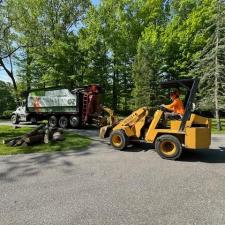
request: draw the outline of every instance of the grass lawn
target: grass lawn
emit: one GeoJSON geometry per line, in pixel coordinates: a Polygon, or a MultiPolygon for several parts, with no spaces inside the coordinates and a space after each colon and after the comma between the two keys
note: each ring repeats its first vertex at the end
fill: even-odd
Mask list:
{"type": "Polygon", "coordinates": [[[1,122],[9,121],[11,119],[6,120],[8,119],[0,119],[0,123],[1,122]]]}
{"type": "Polygon", "coordinates": [[[10,126],[0,126],[0,155],[1,155],[24,154],[42,152],[57,152],[55,151],[79,150],[83,149],[90,145],[91,141],[89,138],[72,133],[66,132],[64,133],[65,139],[64,141],[58,142],[51,142],[48,144],[41,144],[32,146],[24,147],[9,147],[5,145],[1,144],[3,139],[8,139],[13,137],[20,136],[33,129],[31,128],[25,127],[17,129],[15,129],[10,126]]]}
{"type": "Polygon", "coordinates": [[[225,134],[225,118],[223,119],[221,119],[222,124],[222,128],[223,130],[222,131],[218,131],[216,127],[216,119],[212,119],[212,133],[215,134],[225,134]]]}

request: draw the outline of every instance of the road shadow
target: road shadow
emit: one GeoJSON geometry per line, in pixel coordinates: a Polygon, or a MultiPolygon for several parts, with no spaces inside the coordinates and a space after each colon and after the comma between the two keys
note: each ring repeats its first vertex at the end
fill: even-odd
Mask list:
{"type": "Polygon", "coordinates": [[[58,152],[35,154],[17,155],[1,157],[0,160],[1,167],[0,176],[0,181],[12,182],[22,178],[23,177],[29,177],[37,175],[46,171],[46,169],[56,169],[63,174],[67,173],[71,173],[76,171],[77,166],[72,159],[74,157],[81,157],[88,156],[93,154],[89,147],[85,148],[87,149],[82,149],[71,151],[58,152]]]}
{"type": "MultiPolygon", "coordinates": [[[[190,150],[184,149],[182,154],[178,161],[187,162],[195,162],[214,163],[225,163],[225,147],[222,147],[221,145],[221,147],[213,149],[192,150],[190,150]]],[[[138,143],[129,147],[122,151],[129,152],[140,152],[155,151],[154,146],[153,144],[142,143],[138,143]]]]}
{"type": "Polygon", "coordinates": [[[143,152],[151,151],[155,151],[154,146],[155,145],[147,143],[141,142],[143,143],[136,142],[138,143],[132,143],[134,144],[130,145],[125,149],[122,151],[129,152],[140,152],[145,151],[143,152]]]}
{"type": "Polygon", "coordinates": [[[195,162],[214,163],[225,163],[225,147],[222,147],[221,145],[221,147],[213,149],[194,150],[184,150],[182,156],[181,154],[181,158],[178,160],[185,162],[195,162]]]}

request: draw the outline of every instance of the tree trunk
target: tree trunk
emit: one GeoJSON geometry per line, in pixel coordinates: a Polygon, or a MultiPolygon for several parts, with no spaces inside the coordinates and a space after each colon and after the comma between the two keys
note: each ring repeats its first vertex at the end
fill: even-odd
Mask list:
{"type": "Polygon", "coordinates": [[[214,95],[215,113],[216,120],[217,126],[217,128],[219,131],[222,130],[221,121],[220,122],[219,107],[218,97],[219,89],[219,85],[218,81],[219,73],[219,66],[218,57],[219,41],[219,25],[217,21],[216,34],[216,43],[215,60],[215,77],[214,84],[215,88],[214,95]]]}
{"type": "Polygon", "coordinates": [[[30,54],[29,47],[26,48],[27,57],[26,62],[27,60],[26,71],[26,79],[27,91],[29,92],[31,89],[31,72],[30,67],[32,62],[32,58],[30,54]]]}
{"type": "Polygon", "coordinates": [[[118,72],[116,66],[115,59],[114,61],[113,76],[113,91],[112,95],[113,99],[112,101],[113,105],[113,108],[116,112],[117,108],[117,79],[118,75],[117,74],[118,72]]]}
{"type": "Polygon", "coordinates": [[[4,70],[10,78],[12,80],[13,86],[15,92],[16,98],[16,103],[17,107],[19,106],[19,102],[18,91],[16,81],[14,77],[13,71],[11,71],[8,69],[7,68],[4,63],[2,59],[0,59],[0,66],[2,66],[4,70]]]}
{"type": "Polygon", "coordinates": [[[128,107],[127,106],[127,96],[128,98],[127,93],[128,93],[127,90],[127,85],[128,87],[127,82],[127,72],[125,72],[124,75],[124,105],[123,109],[126,113],[128,107]]]}

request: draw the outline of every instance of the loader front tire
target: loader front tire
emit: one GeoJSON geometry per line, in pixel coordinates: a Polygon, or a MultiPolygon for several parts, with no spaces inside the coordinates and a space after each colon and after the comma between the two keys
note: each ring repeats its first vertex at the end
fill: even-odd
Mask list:
{"type": "Polygon", "coordinates": [[[161,158],[171,160],[175,160],[179,158],[182,152],[182,146],[178,138],[172,135],[162,135],[158,137],[155,143],[155,148],[157,152],[160,156],[161,158]]]}
{"type": "Polygon", "coordinates": [[[129,140],[127,136],[123,130],[115,130],[117,131],[112,131],[111,135],[110,136],[110,142],[113,147],[118,150],[122,150],[127,147],[129,140]]]}

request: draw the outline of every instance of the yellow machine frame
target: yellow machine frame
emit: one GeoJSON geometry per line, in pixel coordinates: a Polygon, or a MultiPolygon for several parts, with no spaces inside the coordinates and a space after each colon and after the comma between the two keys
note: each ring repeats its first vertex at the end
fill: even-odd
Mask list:
{"type": "MultiPolygon", "coordinates": [[[[145,134],[144,139],[147,143],[154,143],[157,137],[158,137],[162,134],[170,134],[175,136],[179,138],[184,147],[190,149],[194,149],[209,148],[211,141],[211,123],[210,119],[194,114],[191,114],[190,118],[186,123],[184,131],[179,131],[180,126],[182,121],[174,120],[170,121],[170,128],[168,129],[163,128],[163,129],[157,127],[161,120],[164,112],[158,109],[155,113],[150,125],[145,134]]],[[[138,138],[139,139],[141,135],[141,130],[142,130],[149,112],[146,107],[142,107],[134,112],[128,117],[120,122],[118,125],[113,128],[113,131],[120,130],[124,131],[128,137],[138,138]]]]}
{"type": "Polygon", "coordinates": [[[119,150],[124,149],[130,143],[143,140],[148,143],[155,143],[155,149],[162,158],[171,159],[178,159],[182,152],[183,146],[187,149],[208,149],[211,143],[211,120],[207,118],[191,113],[191,107],[197,90],[198,84],[198,79],[187,79],[185,80],[174,80],[161,83],[161,88],[177,88],[181,86],[186,89],[185,104],[185,112],[181,120],[171,120],[168,127],[165,123],[164,110],[163,106],[155,112],[153,117],[149,117],[149,111],[146,106],[135,111],[129,116],[123,120],[112,123],[108,126],[102,127],[100,131],[100,137],[104,138],[110,135],[110,141],[113,147],[119,150]]]}

